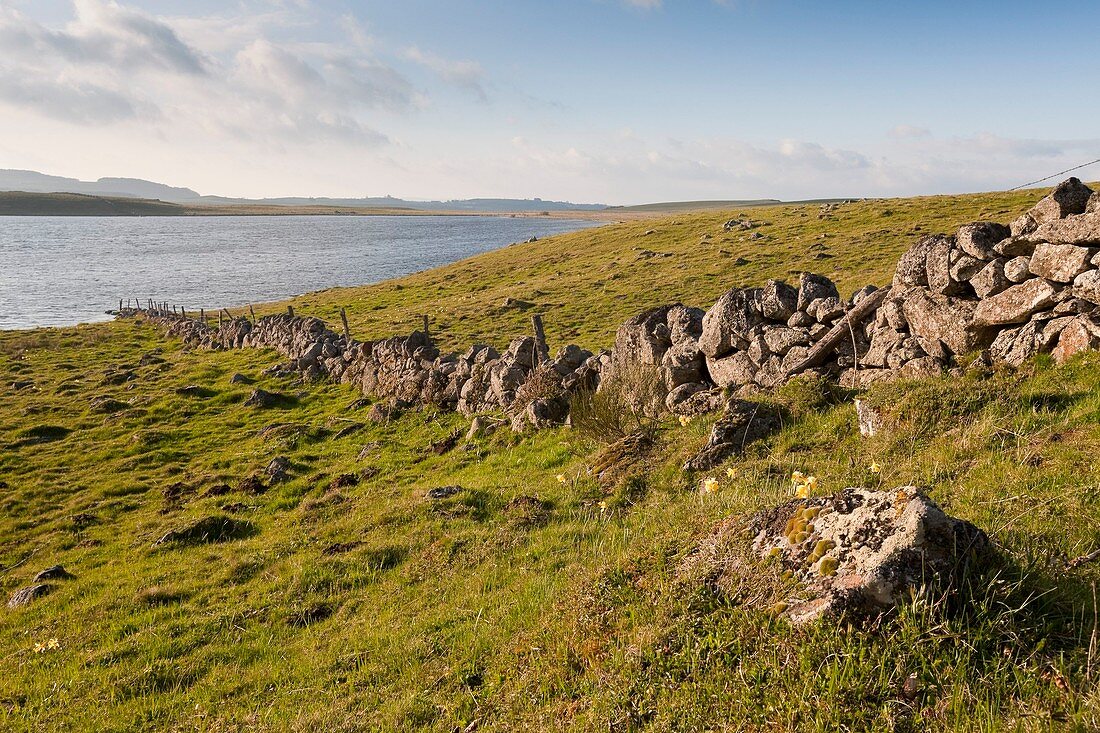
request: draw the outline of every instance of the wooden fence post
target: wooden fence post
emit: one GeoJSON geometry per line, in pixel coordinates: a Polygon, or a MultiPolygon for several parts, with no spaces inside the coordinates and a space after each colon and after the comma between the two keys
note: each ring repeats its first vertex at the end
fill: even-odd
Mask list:
{"type": "Polygon", "coordinates": [[[549,361],[549,351],[544,332],[542,317],[538,314],[533,314],[531,320],[534,332],[535,344],[537,360],[540,365],[549,361]]]}
{"type": "Polygon", "coordinates": [[[223,324],[222,313],[220,310],[218,313],[218,323],[219,329],[221,329],[223,324]]]}
{"type": "Polygon", "coordinates": [[[205,312],[203,308],[200,308],[200,319],[204,326],[206,323],[205,312]]]}
{"type": "Polygon", "coordinates": [[[346,345],[351,343],[350,330],[345,308],[341,306],[340,312],[340,316],[343,328],[343,333],[346,345]]]}
{"type": "Polygon", "coordinates": [[[292,318],[294,317],[294,311],[293,306],[289,305],[287,307],[288,316],[292,318]]]}
{"type": "Polygon", "coordinates": [[[423,331],[426,337],[430,339],[429,324],[429,316],[426,314],[422,316],[423,326],[423,331]]]}
{"type": "Polygon", "coordinates": [[[249,311],[251,318],[251,319],[254,323],[257,320],[254,312],[252,304],[249,304],[249,311]]]}

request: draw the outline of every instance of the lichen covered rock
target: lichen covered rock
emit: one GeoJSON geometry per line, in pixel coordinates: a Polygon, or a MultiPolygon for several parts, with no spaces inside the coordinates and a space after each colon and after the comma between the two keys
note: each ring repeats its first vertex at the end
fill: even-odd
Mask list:
{"type": "Polygon", "coordinates": [[[794,500],[759,513],[749,524],[754,554],[763,561],[780,563],[788,575],[799,582],[799,590],[775,609],[796,623],[848,614],[863,616],[890,609],[912,596],[913,591],[923,586],[934,586],[941,591],[952,586],[971,560],[989,551],[990,544],[984,532],[968,522],[948,516],[915,487],[905,486],[888,492],[851,487],[831,496],[794,500]]]}

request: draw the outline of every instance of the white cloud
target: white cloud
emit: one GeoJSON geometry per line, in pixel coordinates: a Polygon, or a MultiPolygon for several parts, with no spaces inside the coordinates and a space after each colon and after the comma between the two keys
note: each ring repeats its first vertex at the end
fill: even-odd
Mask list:
{"type": "Polygon", "coordinates": [[[481,65],[475,61],[467,60],[450,60],[422,50],[418,47],[413,46],[406,49],[403,54],[405,58],[430,70],[444,81],[472,92],[483,101],[487,100],[487,95],[483,86],[485,73],[481,65]]]}
{"type": "Polygon", "coordinates": [[[158,18],[109,0],[73,0],[73,19],[61,27],[48,27],[11,8],[0,9],[0,104],[77,124],[141,124],[170,137],[200,130],[238,142],[279,145],[294,137],[301,145],[328,140],[371,147],[388,142],[390,137],[376,129],[375,115],[410,113],[426,105],[423,96],[402,73],[373,54],[365,28],[345,18],[346,39],[323,43],[272,40],[277,37],[296,39],[309,22],[309,14],[288,6],[262,12],[187,18],[158,18]]]}

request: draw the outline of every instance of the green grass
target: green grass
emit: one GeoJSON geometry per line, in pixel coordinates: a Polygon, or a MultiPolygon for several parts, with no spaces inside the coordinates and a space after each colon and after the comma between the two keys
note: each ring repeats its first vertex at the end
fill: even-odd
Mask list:
{"type": "MultiPolygon", "coordinates": [[[[1094,594],[1100,563],[1066,569],[1066,561],[1099,547],[1100,355],[1089,355],[1059,369],[1042,360],[1017,373],[876,387],[866,398],[882,407],[893,427],[872,440],[859,439],[852,401],[798,383],[778,393],[792,417],[781,432],[718,469],[720,491],[705,497],[678,467],[705,440],[710,419],[662,426],[657,451],[628,468],[628,480],[603,487],[586,472],[599,448],[564,429],[519,436],[503,431],[436,456],[428,446],[468,425],[462,416],[416,409],[382,425],[368,422],[369,406],[351,387],[262,376],[279,357],[267,351],[195,353],[135,322],[0,335],[0,588],[5,598],[50,564],[61,563],[76,576],[24,609],[0,609],[0,730],[165,730],[461,730],[476,719],[480,730],[1089,730],[1100,725],[1094,594]],[[851,485],[924,485],[945,509],[989,531],[1003,559],[974,579],[962,608],[920,597],[894,617],[869,624],[795,627],[713,590],[682,570],[689,552],[722,520],[783,500],[793,469],[817,474],[823,492],[851,485]],[[155,543],[166,533],[213,515],[248,522],[246,530],[206,542],[155,543]],[[291,460],[291,479],[257,494],[242,483],[278,455],[291,460]],[[257,410],[243,403],[255,386],[297,398],[285,408],[257,410]],[[452,483],[465,490],[440,502],[425,499],[427,490],[452,483]],[[91,409],[97,397],[126,404],[105,413],[91,409]],[[544,513],[514,500],[526,495],[543,501],[544,513]],[[254,378],[256,385],[230,384],[236,371],[254,378]],[[908,676],[916,675],[915,695],[900,693],[908,676]],[[180,392],[189,384],[209,388],[198,396],[180,392]],[[35,652],[54,638],[61,648],[35,652]]],[[[1037,198],[1032,194],[881,202],[843,206],[832,221],[781,210],[751,216],[770,221],[766,243],[725,242],[712,230],[736,211],[621,225],[516,247],[384,285],[310,295],[296,301],[297,311],[327,316],[344,303],[360,336],[388,336],[432,302],[440,335],[455,348],[478,336],[499,346],[527,317],[493,310],[506,294],[562,304],[546,311],[555,340],[572,330],[585,346],[609,346],[617,323],[643,307],[674,299],[706,305],[723,289],[806,267],[831,274],[850,291],[867,280],[882,283],[917,222],[930,233],[985,214],[1006,221],[1037,198]],[[804,250],[825,227],[832,260],[814,260],[804,250]],[[634,245],[677,255],[635,262],[634,245]],[[723,246],[754,260],[733,268],[723,246]]]]}
{"type": "MultiPolygon", "coordinates": [[[[846,296],[867,284],[888,284],[898,258],[920,235],[954,231],[960,225],[980,218],[1009,221],[1036,201],[1040,194],[1032,192],[878,200],[843,205],[825,219],[819,219],[818,205],[800,205],[691,213],[660,219],[617,224],[508,247],[448,266],[372,286],[326,290],[291,300],[296,309],[339,324],[339,307],[346,306],[353,334],[362,339],[375,339],[418,328],[423,314],[431,316],[433,333],[447,348],[462,349],[475,341],[502,345],[510,335],[530,332],[530,312],[501,307],[507,297],[533,302],[544,315],[551,347],[573,342],[590,349],[610,346],[617,326],[648,307],[673,301],[706,308],[731,286],[761,286],[769,277],[796,281],[800,271],[808,270],[832,277],[846,296]],[[722,224],[741,214],[763,225],[749,232],[723,233],[722,224]],[[762,233],[764,239],[750,240],[752,232],[762,233]]],[[[281,304],[256,309],[264,314],[286,306],[281,304]]]]}

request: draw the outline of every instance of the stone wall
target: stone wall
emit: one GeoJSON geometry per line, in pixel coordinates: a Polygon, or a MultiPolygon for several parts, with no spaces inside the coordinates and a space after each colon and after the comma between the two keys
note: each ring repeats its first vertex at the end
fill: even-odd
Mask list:
{"type": "Polygon", "coordinates": [[[809,370],[858,388],[879,380],[928,375],[957,367],[957,357],[979,351],[984,362],[1017,365],[1038,352],[1052,352],[1059,362],[1100,342],[1100,196],[1072,177],[1010,225],[982,221],[966,225],[953,234],[921,238],[900,260],[890,287],[881,291],[870,285],[843,299],[828,277],[803,272],[796,286],[773,280],[758,288],[732,288],[707,310],[677,304],[657,307],[632,318],[618,329],[613,350],[596,355],[570,344],[540,366],[532,336],[515,338],[502,354],[487,345],[474,345],[463,353],[443,355],[423,331],[373,342],[348,341],[315,318],[286,315],[232,319],[218,328],[174,314],[145,314],[170,334],[205,349],[272,348],[291,360],[287,367],[309,378],[329,378],[354,385],[372,397],[406,405],[425,403],[470,414],[489,411],[508,412],[516,428],[560,423],[567,418],[569,395],[633,370],[648,371],[659,383],[659,402],[642,406],[648,411],[693,414],[719,409],[730,392],[743,394],[774,387],[795,375],[809,370]]]}

